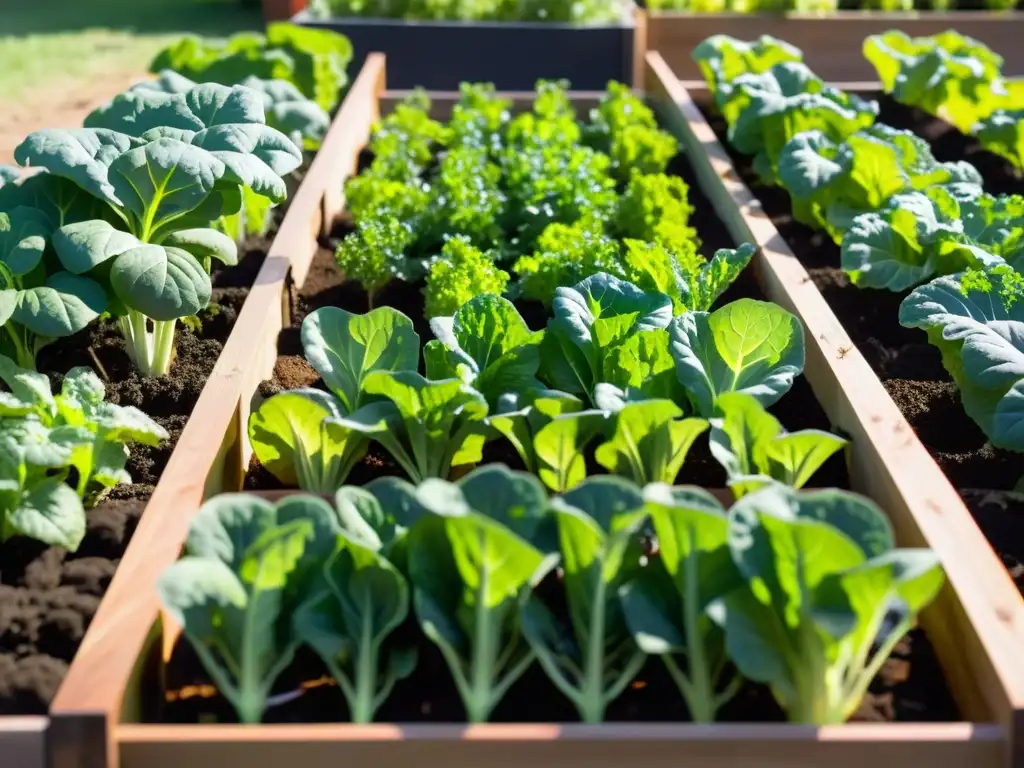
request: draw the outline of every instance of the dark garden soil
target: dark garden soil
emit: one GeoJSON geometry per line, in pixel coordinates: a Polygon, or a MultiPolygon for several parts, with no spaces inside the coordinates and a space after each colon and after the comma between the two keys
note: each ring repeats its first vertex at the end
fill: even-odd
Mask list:
{"type": "MultiPolygon", "coordinates": [[[[211,305],[201,313],[198,327],[177,326],[176,357],[168,377],[150,380],[139,375],[126,354],[122,337],[115,321],[96,322],[79,335],[56,342],[39,353],[38,366],[58,390],[64,374],[76,366],[92,367],[105,382],[108,402],[137,407],[160,423],[171,436],[157,447],[131,445],[127,467],[134,483],[117,487],[93,509],[87,511],[87,535],[75,554],[18,536],[0,546],[0,714],[45,714],[87,629],[150,496],[214,366],[270,246],[275,226],[267,237],[251,238],[239,247],[239,265],[214,270],[211,305]]],[[[284,209],[276,210],[275,217],[279,223],[284,209]]]]}
{"type": "MultiPolygon", "coordinates": [[[[879,674],[855,719],[870,721],[951,721],[960,718],[929,642],[917,629],[904,639],[879,674]]],[[[367,311],[366,296],[357,286],[346,284],[332,256],[337,242],[351,228],[342,223],[322,242],[303,286],[292,291],[293,327],[283,330],[273,377],[259,386],[263,397],[297,386],[324,387],[317,373],[303,360],[298,328],[307,314],[322,306],[339,306],[353,312],[367,311]]],[[[188,643],[179,641],[166,668],[153,659],[144,689],[164,690],[163,700],[153,697],[144,704],[144,722],[234,722],[236,717],[228,702],[220,696],[188,643]]],[[[397,633],[396,641],[418,645],[420,660],[412,676],[398,684],[377,715],[378,722],[465,722],[465,713],[445,661],[437,648],[424,639],[412,618],[397,633]]],[[[346,701],[318,658],[304,647],[273,689],[278,701],[266,713],[265,722],[335,722],[348,720],[346,701]]],[[[607,710],[608,721],[678,722],[690,719],[682,699],[660,661],[651,658],[634,683],[607,710]]],[[[535,663],[494,711],[493,722],[571,722],[579,719],[575,710],[535,663]]],[[[792,390],[771,409],[788,430],[831,428],[804,377],[798,377],[792,390]]],[[[733,244],[709,201],[701,194],[688,166],[680,156],[672,169],[691,185],[690,198],[696,210],[691,218],[703,242],[705,255],[733,244]]],[[[784,716],[765,686],[746,684],[721,714],[723,721],[782,721],[784,716]]],[[[724,488],[725,475],[702,440],[696,441],[677,482],[724,488]]],[[[423,342],[433,337],[423,319],[421,287],[397,283],[380,293],[376,304],[393,306],[412,318],[423,342]]],[[[350,484],[362,484],[378,476],[402,474],[385,452],[372,446],[368,457],[349,477],[350,484]]],[[[810,485],[817,487],[849,487],[844,458],[836,455],[816,475],[810,485]]],[[[493,441],[485,447],[484,463],[500,462],[521,470],[520,458],[506,441],[493,441]]],[[[253,458],[244,486],[248,489],[265,491],[284,487],[253,458]]],[[[764,298],[748,269],[720,301],[720,305],[741,297],[764,298]]],[[[543,307],[517,304],[532,328],[542,328],[547,316],[543,307]]]]}
{"type": "MultiPolygon", "coordinates": [[[[967,501],[970,497],[964,489],[1012,490],[1024,471],[1019,454],[991,447],[979,427],[965,414],[955,384],[942,365],[939,351],[929,344],[924,331],[902,327],[897,320],[900,302],[910,293],[858,288],[850,283],[840,266],[840,249],[828,236],[792,220],[789,196],[782,188],[760,185],[749,158],[736,154],[727,144],[725,122],[705,104],[701,107],[742,177],[762,203],[763,208],[808,273],[848,333],[934,459],[967,501]]],[[[984,174],[987,192],[1023,191],[1019,182],[1011,187],[1009,165],[992,155],[979,151],[976,143],[945,124],[879,95],[882,119],[899,128],[910,129],[932,142],[938,160],[968,160],[984,174]]],[[[987,505],[983,515],[975,504],[967,504],[990,544],[1008,564],[1024,562],[1024,518],[1016,508],[987,505]]]]}

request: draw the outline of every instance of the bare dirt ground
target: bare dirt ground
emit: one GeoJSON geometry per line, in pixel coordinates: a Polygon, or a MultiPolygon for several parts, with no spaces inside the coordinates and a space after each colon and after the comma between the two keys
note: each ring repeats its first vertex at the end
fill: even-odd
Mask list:
{"type": "Polygon", "coordinates": [[[0,111],[0,163],[13,163],[13,151],[28,134],[35,130],[48,127],[80,127],[85,116],[91,111],[125,89],[146,73],[137,72],[113,75],[86,82],[67,83],[44,94],[32,93],[32,99],[7,105],[6,109],[0,111]]]}

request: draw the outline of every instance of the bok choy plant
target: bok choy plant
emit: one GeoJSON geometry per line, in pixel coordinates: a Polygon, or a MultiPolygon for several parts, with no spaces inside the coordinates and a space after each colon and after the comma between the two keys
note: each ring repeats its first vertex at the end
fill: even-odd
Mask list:
{"type": "Polygon", "coordinates": [[[637,487],[617,478],[593,476],[551,503],[559,535],[559,557],[546,559],[544,575],[552,575],[559,567],[568,607],[568,618],[551,609],[543,598],[544,589],[524,589],[521,599],[522,631],[552,683],[575,704],[584,723],[602,722],[607,704],[617,698],[639,672],[647,655],[633,641],[618,596],[618,589],[641,570],[643,547],[638,532],[646,517],[643,499],[637,487]]]}
{"type": "Polygon", "coordinates": [[[225,493],[205,503],[191,523],[183,557],[161,574],[157,587],[163,607],[179,625],[220,692],[232,704],[242,724],[260,723],[274,681],[288,667],[303,639],[295,627],[295,616],[310,595],[320,593],[325,578],[324,563],[336,549],[338,529],[335,512],[327,502],[310,495],[295,495],[273,504],[252,495],[225,493]]]}
{"type": "Polygon", "coordinates": [[[176,319],[194,315],[209,303],[212,287],[204,262],[214,258],[231,264],[238,258],[233,241],[209,227],[216,218],[239,210],[243,186],[278,203],[287,195],[283,176],[301,164],[301,152],[289,138],[265,124],[262,98],[250,89],[206,84],[177,95],[152,91],[130,91],[117,97],[109,107],[92,114],[82,129],[45,129],[31,134],[15,151],[16,160],[23,165],[39,166],[78,185],[82,191],[106,204],[103,217],[63,224],[53,235],[53,245],[63,267],[74,275],[87,275],[107,288],[110,312],[119,317],[129,356],[145,376],[162,376],[170,370],[176,319]]]}

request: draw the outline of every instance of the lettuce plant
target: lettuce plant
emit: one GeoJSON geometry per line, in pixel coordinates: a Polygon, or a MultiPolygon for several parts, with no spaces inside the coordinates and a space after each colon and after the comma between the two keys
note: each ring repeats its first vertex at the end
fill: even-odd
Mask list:
{"type": "Polygon", "coordinates": [[[784,147],[779,160],[779,180],[790,194],[795,218],[812,227],[825,228],[838,244],[858,214],[878,212],[894,195],[929,189],[934,186],[967,183],[981,185],[981,177],[973,167],[965,162],[937,163],[926,142],[910,133],[877,124],[835,143],[820,131],[814,130],[798,134],[784,147]]]}
{"type": "Polygon", "coordinates": [[[555,492],[565,492],[582,482],[587,474],[584,450],[588,443],[597,436],[605,424],[607,412],[596,409],[586,409],[580,399],[567,393],[554,390],[539,389],[507,393],[500,398],[495,409],[488,418],[487,424],[511,442],[522,459],[528,471],[537,475],[548,488],[555,492]]]}
{"type": "Polygon", "coordinates": [[[694,48],[691,57],[698,65],[713,94],[725,83],[729,83],[740,75],[762,73],[783,62],[802,62],[802,52],[794,46],[768,35],[763,35],[751,42],[742,41],[727,35],[712,35],[694,48]]]}
{"type": "Polygon", "coordinates": [[[959,272],[969,268],[1003,263],[1001,259],[975,244],[966,237],[958,203],[947,191],[932,187],[926,194],[918,192],[894,195],[880,212],[859,215],[855,218],[842,243],[842,266],[855,285],[899,291],[921,284],[934,276],[959,272]]]}
{"type": "Polygon", "coordinates": [[[389,307],[382,307],[362,315],[355,315],[336,307],[324,307],[309,314],[302,323],[301,334],[305,356],[322,378],[329,392],[307,388],[278,393],[267,399],[249,416],[248,433],[255,454],[263,466],[282,482],[311,492],[330,493],[340,488],[353,468],[365,455],[369,439],[364,432],[351,426],[347,419],[375,399],[364,390],[365,377],[376,370],[415,371],[419,361],[419,339],[409,318],[389,307]]]}
{"type": "Polygon", "coordinates": [[[792,433],[786,432],[778,420],[768,412],[756,398],[743,392],[733,392],[720,395],[716,402],[716,416],[711,419],[710,447],[712,453],[727,472],[729,486],[737,499],[774,481],[796,489],[803,487],[813,475],[832,455],[846,446],[848,441],[825,431],[808,429],[792,433]]]}
{"type": "Polygon", "coordinates": [[[894,30],[882,34],[869,36],[864,43],[864,55],[876,69],[884,89],[899,102],[941,117],[966,134],[977,123],[1002,105],[1008,95],[1006,83],[1001,76],[1002,58],[978,41],[952,30],[930,37],[912,38],[902,31],[894,30]]]}
{"type": "Polygon", "coordinates": [[[486,147],[462,146],[449,149],[440,161],[436,172],[431,178],[432,205],[429,215],[433,239],[439,241],[444,237],[462,235],[481,248],[499,242],[503,237],[500,217],[506,204],[506,197],[500,186],[502,172],[500,166],[490,160],[486,147]]]}
{"type": "Polygon", "coordinates": [[[261,99],[252,90],[206,84],[179,95],[141,90],[120,95],[108,109],[90,116],[90,127],[79,129],[48,129],[32,133],[14,152],[19,164],[40,166],[77,184],[83,191],[106,204],[106,217],[66,224],[54,234],[53,245],[64,268],[73,275],[88,275],[105,285],[126,342],[127,352],[144,376],[161,376],[170,370],[176,319],[194,315],[209,303],[212,288],[203,262],[213,257],[231,263],[238,256],[230,239],[210,228],[210,222],[241,207],[241,186],[279,202],[287,193],[281,175],[299,166],[302,154],[287,137],[265,125],[261,99]]]}
{"type": "Polygon", "coordinates": [[[584,130],[584,136],[590,145],[610,156],[612,160],[612,171],[618,180],[627,181],[633,173],[660,174],[678,151],[678,142],[672,135],[659,129],[653,110],[634,94],[629,86],[611,80],[598,106],[590,112],[590,125],[584,130]]]}
{"type": "Polygon", "coordinates": [[[338,267],[348,280],[359,283],[366,293],[368,309],[373,309],[376,295],[395,278],[410,281],[424,272],[423,263],[406,257],[406,251],[414,241],[415,233],[410,224],[397,218],[387,209],[376,209],[373,215],[359,220],[355,231],[346,236],[337,246],[335,256],[338,267]]]}
{"type": "Polygon", "coordinates": [[[841,490],[795,492],[777,484],[741,498],[729,512],[728,545],[732,560],[743,577],[743,586],[716,598],[706,611],[724,630],[727,654],[745,678],[769,686],[791,722],[818,725],[842,724],[856,711],[869,686],[897,642],[910,629],[918,614],[938,593],[945,578],[936,555],[927,549],[895,549],[891,525],[883,512],[868,499],[841,490]]]}
{"type": "Polygon", "coordinates": [[[385,647],[389,635],[402,624],[409,612],[410,590],[405,577],[370,543],[341,533],[335,551],[324,565],[325,588],[308,598],[294,613],[294,632],[319,655],[346,698],[352,723],[372,723],[376,711],[391,693],[397,681],[409,676],[415,668],[418,656],[414,648],[385,647]]]}
{"type": "MultiPolygon", "coordinates": [[[[493,709],[534,660],[534,654],[520,632],[518,595],[536,574],[545,557],[525,533],[538,530],[531,523],[544,515],[548,507],[544,492],[537,481],[520,473],[514,482],[493,483],[494,469],[479,470],[485,481],[468,497],[463,487],[434,479],[417,488],[417,500],[430,512],[415,523],[408,534],[408,565],[416,616],[425,636],[439,647],[449,667],[471,723],[485,722],[493,709]],[[489,514],[503,509],[513,513],[513,519],[530,526],[517,532],[489,514]]],[[[511,476],[509,470],[496,470],[511,476]]]]}
{"type": "Polygon", "coordinates": [[[74,552],[85,534],[85,507],[92,507],[112,485],[132,482],[125,468],[130,443],[136,442],[155,446],[168,437],[167,432],[137,408],[104,402],[105,387],[89,368],[75,367],[64,376],[60,393],[53,395],[46,375],[18,367],[11,359],[0,355],[0,379],[10,391],[0,391],[0,440],[3,456],[0,460],[0,542],[18,533],[74,552]]]}
{"type": "Polygon", "coordinates": [[[688,312],[674,319],[669,327],[672,354],[679,379],[685,388],[696,416],[712,418],[718,397],[728,392],[747,392],[765,406],[773,405],[791,388],[794,378],[803,371],[805,351],[802,326],[795,316],[775,304],[751,299],[738,299],[713,312],[688,312]]]}
{"type": "Polygon", "coordinates": [[[997,109],[973,126],[972,131],[983,148],[1004,158],[1014,167],[1019,176],[1024,170],[1024,108],[997,109]]]}
{"type": "Polygon", "coordinates": [[[495,264],[497,253],[493,251],[483,252],[473,246],[467,237],[457,234],[446,241],[439,256],[431,261],[427,272],[424,291],[425,297],[425,314],[428,319],[452,315],[476,295],[485,294],[499,295],[503,293],[510,276],[495,264]]]}
{"type": "Polygon", "coordinates": [[[541,375],[544,382],[559,390],[593,399],[596,385],[603,380],[607,360],[615,348],[636,333],[666,328],[671,320],[673,304],[666,295],[654,293],[648,294],[631,284],[606,273],[598,273],[571,287],[558,287],[553,305],[553,315],[541,346],[541,375]]]}
{"type": "Polygon", "coordinates": [[[987,251],[1002,258],[1016,267],[1019,272],[1022,265],[1020,260],[1024,252],[1024,195],[1001,195],[995,196],[982,193],[958,201],[965,234],[971,241],[987,251]]]}
{"type": "Polygon", "coordinates": [[[965,411],[979,426],[994,446],[1011,450],[1024,451],[1024,300],[1024,278],[1009,265],[1001,264],[984,269],[940,277],[914,290],[901,304],[899,318],[901,326],[926,330],[930,343],[940,349],[943,364],[958,386],[965,411]]]}
{"type": "Polygon", "coordinates": [[[683,409],[671,400],[651,399],[620,403],[613,414],[613,430],[606,441],[597,447],[595,454],[596,461],[611,473],[629,478],[641,486],[654,482],[674,483],[693,443],[710,426],[706,420],[698,418],[684,418],[683,409]]]}
{"type": "Polygon", "coordinates": [[[617,590],[625,619],[640,649],[650,655],[660,657],[683,696],[692,719],[699,724],[713,722],[719,709],[735,695],[741,683],[739,675],[726,675],[725,635],[707,613],[712,602],[740,588],[744,581],[729,555],[729,517],[716,499],[704,490],[692,487],[675,487],[656,482],[643,490],[644,511],[650,518],[658,543],[658,553],[645,568],[633,572],[617,590]]]}
{"type": "Polygon", "coordinates": [[[544,331],[532,332],[513,304],[501,296],[485,293],[469,299],[450,317],[432,317],[430,325],[436,338],[423,346],[427,376],[431,379],[459,378],[483,394],[491,407],[496,406],[500,398],[507,393],[517,394],[541,386],[536,376],[540,365],[540,345],[544,331]]]}
{"type": "Polygon", "coordinates": [[[693,209],[688,200],[689,188],[684,180],[676,176],[670,176],[660,173],[644,175],[634,170],[619,203],[617,219],[617,231],[622,237],[642,240],[663,245],[682,261],[691,258],[691,254],[696,254],[700,244],[694,229],[687,225],[693,209]]]}
{"type": "Polygon", "coordinates": [[[246,32],[237,34],[225,39],[184,36],[158,53],[150,65],[150,72],[157,73],[170,70],[198,82],[237,85],[249,76],[267,80],[285,80],[295,86],[305,97],[314,101],[324,110],[330,112],[338,105],[342,90],[348,81],[346,69],[352,57],[352,46],[346,37],[337,33],[283,22],[267,24],[265,35],[246,32]]]}
{"type": "Polygon", "coordinates": [[[157,588],[162,605],[182,630],[222,695],[232,704],[242,724],[260,723],[274,681],[289,666],[302,640],[294,625],[295,614],[306,600],[322,587],[325,560],[336,550],[338,530],[334,510],[327,502],[310,495],[295,495],[273,504],[250,494],[223,494],[205,503],[191,523],[183,557],[167,569],[158,580],[157,588]]]}
{"type": "Polygon", "coordinates": [[[619,587],[640,572],[643,551],[638,532],[646,517],[642,495],[635,486],[613,477],[592,477],[551,503],[559,538],[559,557],[546,559],[543,571],[546,576],[559,569],[568,607],[568,618],[550,608],[540,595],[527,586],[521,597],[521,629],[543,669],[555,686],[573,702],[585,723],[601,723],[607,704],[617,698],[642,668],[646,655],[633,643],[618,596],[619,587]]]}

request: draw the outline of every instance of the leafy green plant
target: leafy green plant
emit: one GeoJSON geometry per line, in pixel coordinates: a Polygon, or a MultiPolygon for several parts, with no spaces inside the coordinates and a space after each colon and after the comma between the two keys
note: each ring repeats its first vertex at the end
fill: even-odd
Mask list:
{"type": "Polygon", "coordinates": [[[468,300],[450,317],[434,317],[431,321],[431,329],[436,337],[423,347],[427,375],[431,380],[457,378],[472,386],[485,397],[492,409],[506,393],[516,394],[542,386],[537,378],[540,361],[540,345],[544,331],[532,332],[510,300],[485,292],[468,300]]]}
{"type": "Polygon", "coordinates": [[[913,38],[901,31],[893,30],[883,34],[870,36],[864,40],[864,55],[875,68],[886,92],[899,102],[941,117],[966,133],[978,122],[1003,105],[1008,94],[1006,84],[1001,75],[1002,58],[979,41],[950,30],[931,37],[913,38]]]}
{"type": "Polygon", "coordinates": [[[247,77],[287,81],[326,111],[331,112],[340,101],[340,92],[348,82],[346,69],[352,57],[352,46],[345,36],[332,32],[281,22],[267,24],[265,35],[248,32],[236,34],[226,39],[208,38],[186,35],[157,54],[150,65],[150,72],[157,73],[170,70],[198,82],[237,85],[247,77]]]}
{"type": "Polygon", "coordinates": [[[711,419],[710,447],[713,455],[726,470],[729,486],[735,497],[739,498],[774,481],[796,489],[803,487],[813,475],[832,455],[846,446],[848,441],[825,431],[808,429],[790,433],[785,431],[779,421],[767,411],[757,399],[747,393],[733,392],[720,395],[716,402],[716,416],[711,419]]]}
{"type": "Polygon", "coordinates": [[[936,596],[945,578],[936,556],[927,549],[895,549],[892,528],[884,514],[868,499],[840,490],[795,492],[778,484],[745,496],[730,509],[728,543],[733,562],[743,576],[744,587],[716,598],[707,611],[725,631],[726,653],[746,679],[768,685],[791,722],[819,725],[842,724],[855,712],[875,675],[923,608],[936,596]]]}
{"type": "Polygon", "coordinates": [[[506,204],[506,197],[500,186],[502,172],[500,166],[491,161],[486,147],[461,146],[449,149],[440,161],[437,171],[431,179],[432,205],[429,213],[431,232],[426,237],[439,241],[446,237],[463,236],[475,245],[484,247],[492,243],[500,243],[504,236],[499,218],[506,204]]]}
{"type": "Polygon", "coordinates": [[[617,230],[622,237],[647,241],[665,246],[681,261],[685,261],[697,254],[700,243],[695,230],[687,224],[693,209],[688,200],[689,188],[685,181],[677,176],[668,176],[662,173],[645,174],[634,171],[619,202],[617,220],[617,230]]]}
{"type": "Polygon", "coordinates": [[[319,655],[346,698],[352,723],[370,723],[377,710],[390,694],[398,680],[408,677],[415,668],[418,656],[415,648],[385,647],[388,637],[405,619],[409,612],[410,589],[403,575],[370,543],[341,533],[338,538],[338,547],[323,566],[326,588],[303,603],[294,614],[294,632],[319,655]],[[381,670],[382,659],[387,665],[381,670]]]}
{"type": "Polygon", "coordinates": [[[719,709],[734,697],[741,683],[739,675],[728,675],[724,633],[708,614],[709,606],[716,600],[738,589],[744,582],[729,553],[729,517],[718,501],[704,490],[687,486],[675,488],[656,482],[643,490],[644,511],[650,518],[658,543],[658,553],[645,568],[635,572],[617,589],[625,619],[639,648],[647,654],[660,657],[683,696],[692,719],[699,724],[713,722],[719,709]]]}
{"type": "Polygon", "coordinates": [[[452,315],[473,297],[482,294],[501,295],[504,291],[509,279],[509,274],[495,265],[497,255],[494,251],[483,252],[473,246],[467,236],[455,235],[445,242],[440,255],[431,261],[426,276],[425,293],[425,314],[428,319],[452,315]]]}
{"type": "Polygon", "coordinates": [[[753,42],[742,41],[727,35],[711,35],[694,48],[691,57],[698,65],[713,94],[724,84],[730,82],[741,75],[765,72],[778,64],[785,62],[801,62],[803,57],[799,49],[783,41],[768,35],[763,35],[753,42]]]}
{"type": "Polygon", "coordinates": [[[31,134],[14,152],[19,163],[37,165],[76,184],[87,194],[106,204],[105,217],[64,224],[53,235],[53,245],[63,267],[73,275],[87,275],[106,286],[112,314],[118,315],[129,355],[145,376],[162,376],[170,370],[176,319],[195,315],[209,303],[212,287],[204,263],[213,257],[232,264],[238,257],[232,241],[208,226],[222,215],[236,212],[241,204],[241,186],[278,202],[287,194],[282,176],[300,165],[301,153],[287,137],[265,125],[260,97],[251,90],[206,84],[179,95],[140,90],[119,95],[108,108],[87,117],[88,127],[80,129],[47,129],[31,134]]]}
{"type": "Polygon", "coordinates": [[[518,21],[600,23],[616,22],[622,15],[621,5],[611,0],[586,0],[586,2],[570,3],[563,0],[531,0],[514,4],[497,0],[478,0],[457,2],[453,0],[407,0],[384,2],[380,0],[313,0],[308,10],[318,18],[343,17],[369,17],[437,20],[492,21],[518,21]]]}
{"type": "Polygon", "coordinates": [[[592,110],[590,124],[585,131],[585,137],[590,144],[611,157],[613,173],[619,181],[627,181],[633,173],[656,174],[663,172],[669,162],[678,152],[678,143],[672,135],[659,129],[653,112],[626,84],[611,81],[597,108],[592,110]]]}
{"type": "Polygon", "coordinates": [[[605,424],[607,413],[598,409],[585,409],[582,401],[574,396],[555,390],[527,390],[524,394],[510,392],[500,398],[496,408],[488,418],[488,424],[512,443],[529,472],[537,475],[547,487],[556,492],[565,492],[576,486],[586,478],[587,472],[584,450],[588,443],[596,437],[605,424]]]}
{"type": "Polygon", "coordinates": [[[1017,109],[997,109],[972,127],[972,131],[983,148],[1004,158],[1016,169],[1019,175],[1024,169],[1024,108],[1017,109]]]}
{"type": "Polygon", "coordinates": [[[406,257],[406,249],[412,244],[415,234],[409,224],[393,217],[387,209],[376,211],[374,215],[361,219],[357,224],[356,230],[344,238],[337,246],[335,256],[338,267],[347,279],[360,284],[367,294],[368,309],[373,309],[376,295],[390,283],[392,279],[411,280],[424,272],[422,263],[406,257]]]}
{"type": "Polygon", "coordinates": [[[1024,277],[1007,264],[1000,264],[984,269],[940,277],[914,290],[901,304],[899,318],[901,326],[926,330],[929,342],[941,351],[943,364],[957,385],[964,409],[996,447],[1024,452],[1024,301],[1024,277]]]}
{"type": "Polygon", "coordinates": [[[550,680],[574,703],[584,723],[602,722],[607,704],[617,698],[639,672],[647,656],[633,643],[618,597],[618,588],[641,570],[642,545],[637,534],[646,517],[642,495],[636,487],[615,478],[597,477],[588,479],[551,503],[559,534],[559,558],[549,558],[542,569],[546,577],[559,568],[568,610],[568,619],[550,608],[538,592],[526,587],[521,596],[521,629],[550,680]]]}
{"type": "Polygon", "coordinates": [[[672,306],[670,299],[662,294],[648,294],[631,284],[605,273],[600,273],[584,280],[573,287],[558,288],[553,305],[553,315],[541,346],[541,377],[550,386],[575,395],[583,395],[593,400],[596,385],[604,380],[605,362],[615,348],[635,333],[666,328],[671,320],[672,306]]]}
{"type": "Polygon", "coordinates": [[[518,596],[536,573],[545,556],[531,541],[488,514],[501,509],[515,510],[518,519],[535,520],[546,511],[546,496],[536,480],[520,473],[516,482],[489,483],[470,499],[462,487],[434,479],[417,489],[417,500],[432,513],[420,518],[409,531],[407,544],[409,575],[413,588],[413,604],[420,627],[429,640],[439,646],[462,698],[469,722],[486,722],[493,708],[533,662],[534,654],[521,635],[518,596]]]}
{"type": "Polygon", "coordinates": [[[595,453],[596,461],[611,473],[629,478],[641,486],[654,482],[674,483],[693,443],[709,426],[706,420],[698,418],[683,418],[684,410],[671,400],[652,399],[623,403],[614,414],[614,430],[607,441],[598,446],[595,453]]]}
{"type": "Polygon", "coordinates": [[[167,569],[158,580],[157,589],[162,605],[180,627],[221,693],[233,705],[242,723],[260,723],[273,682],[290,664],[302,640],[294,626],[295,613],[324,580],[324,562],[335,550],[338,530],[334,511],[328,503],[309,495],[294,495],[273,504],[249,494],[223,494],[205,503],[191,523],[183,557],[167,569]]]}
{"type": "Polygon", "coordinates": [[[688,312],[674,319],[669,327],[673,355],[678,376],[686,390],[695,413],[704,418],[713,417],[716,400],[726,392],[747,392],[765,406],[772,405],[789,390],[795,377],[802,372],[804,364],[804,343],[802,326],[795,316],[775,304],[751,299],[738,299],[713,312],[688,312]]]}
{"type": "Polygon", "coordinates": [[[248,423],[248,434],[254,453],[264,467],[282,482],[311,492],[330,493],[341,487],[351,471],[366,454],[369,439],[363,431],[353,428],[347,419],[372,403],[374,398],[363,390],[367,374],[377,370],[414,371],[419,363],[419,339],[408,317],[389,307],[382,307],[362,315],[356,315],[335,307],[324,307],[309,314],[303,322],[301,333],[305,356],[322,378],[330,392],[307,388],[281,392],[270,397],[251,413],[248,423]]]}

